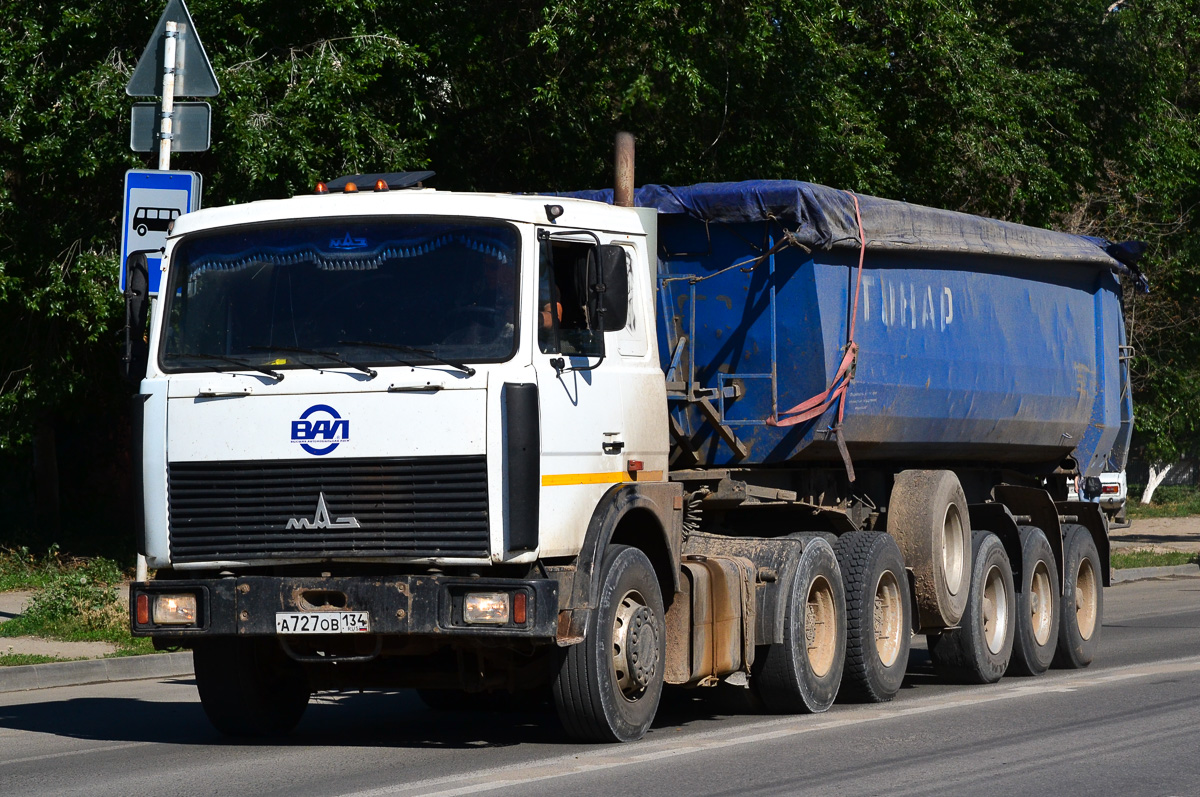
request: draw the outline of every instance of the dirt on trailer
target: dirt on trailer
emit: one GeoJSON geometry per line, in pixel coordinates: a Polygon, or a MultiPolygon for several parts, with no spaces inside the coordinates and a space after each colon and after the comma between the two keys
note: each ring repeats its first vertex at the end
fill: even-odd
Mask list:
{"type": "Polygon", "coordinates": [[[1156,551],[1169,551],[1200,552],[1200,516],[1188,517],[1134,519],[1129,528],[1110,528],[1110,537],[1113,549],[1150,549],[1156,551]]]}

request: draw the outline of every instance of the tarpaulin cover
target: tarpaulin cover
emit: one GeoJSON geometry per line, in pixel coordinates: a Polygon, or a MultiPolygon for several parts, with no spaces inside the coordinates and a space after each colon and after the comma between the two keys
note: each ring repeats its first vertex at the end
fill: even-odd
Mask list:
{"type": "MultiPolygon", "coordinates": [[[[952,252],[1089,263],[1131,274],[1117,249],[1121,246],[1102,239],[1064,233],[861,194],[857,196],[869,249],[952,252]]],[[[645,185],[635,191],[635,206],[653,208],[664,214],[684,214],[706,222],[733,223],[776,220],[794,236],[793,241],[815,250],[860,246],[852,196],[846,192],[818,184],[784,180],[757,180],[726,183],[705,183],[689,186],[645,185]]],[[[612,189],[558,193],[562,196],[612,203],[612,189]]]]}

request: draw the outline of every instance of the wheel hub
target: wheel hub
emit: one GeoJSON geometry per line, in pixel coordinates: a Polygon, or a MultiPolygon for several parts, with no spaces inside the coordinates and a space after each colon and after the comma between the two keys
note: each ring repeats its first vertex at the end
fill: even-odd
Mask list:
{"type": "Polygon", "coordinates": [[[1051,583],[1046,564],[1039,561],[1031,579],[1030,594],[1030,602],[1031,624],[1035,641],[1038,645],[1043,646],[1048,643],[1053,621],[1054,604],[1051,583]]]}
{"type": "Polygon", "coordinates": [[[998,654],[1002,649],[1006,637],[1008,624],[1008,595],[998,567],[993,566],[988,571],[984,579],[984,588],[980,607],[981,611],[984,640],[991,654],[998,654]]]}
{"type": "Polygon", "coordinates": [[[902,644],[903,608],[901,602],[903,600],[897,580],[891,571],[885,571],[877,582],[874,604],[874,625],[876,652],[883,666],[890,667],[897,661],[902,644]]]}
{"type": "Polygon", "coordinates": [[[655,621],[653,612],[642,600],[640,594],[632,591],[622,599],[614,619],[612,655],[614,672],[618,687],[627,699],[636,699],[655,678],[659,663],[660,631],[655,621]]]}
{"type": "Polygon", "coordinates": [[[1076,579],[1076,623],[1080,636],[1085,640],[1089,640],[1095,631],[1099,612],[1098,607],[1099,601],[1097,579],[1089,559],[1084,558],[1080,561],[1076,579]]]}

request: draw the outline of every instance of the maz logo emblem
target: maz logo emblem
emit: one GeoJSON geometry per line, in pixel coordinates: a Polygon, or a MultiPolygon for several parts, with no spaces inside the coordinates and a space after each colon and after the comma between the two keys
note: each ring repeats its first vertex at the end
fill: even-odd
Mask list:
{"type": "Polygon", "coordinates": [[[362,527],[355,517],[340,517],[331,522],[323,490],[319,495],[315,516],[311,521],[307,518],[290,518],[285,526],[287,530],[298,529],[349,529],[362,527]]]}
{"type": "Polygon", "coordinates": [[[364,238],[354,238],[347,232],[343,238],[339,239],[332,239],[329,244],[330,248],[345,250],[367,248],[367,240],[364,238]]]}

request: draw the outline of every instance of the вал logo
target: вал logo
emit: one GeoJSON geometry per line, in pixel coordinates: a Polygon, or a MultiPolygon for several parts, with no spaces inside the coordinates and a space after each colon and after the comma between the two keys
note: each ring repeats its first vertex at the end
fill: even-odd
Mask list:
{"type": "Polygon", "coordinates": [[[330,453],[342,443],[350,441],[349,419],[342,419],[338,412],[329,405],[318,404],[310,407],[298,419],[291,422],[291,442],[300,444],[304,450],[313,455],[324,455],[330,453]],[[328,443],[322,447],[313,444],[328,443]]]}

